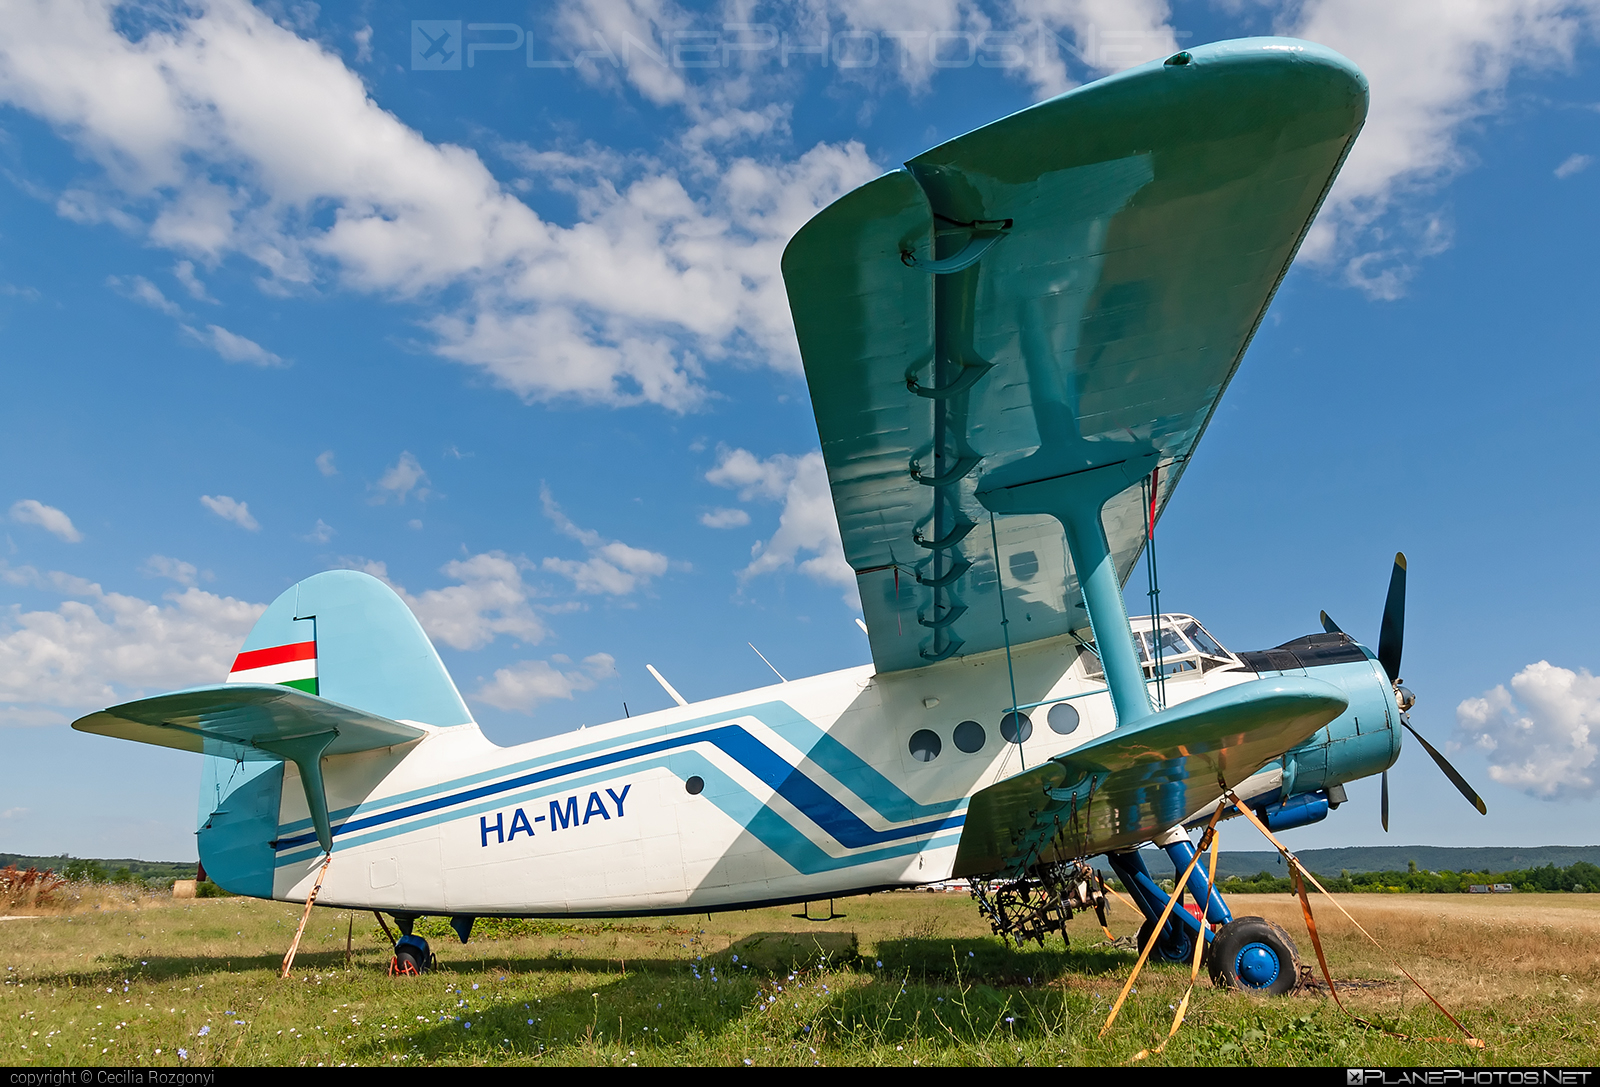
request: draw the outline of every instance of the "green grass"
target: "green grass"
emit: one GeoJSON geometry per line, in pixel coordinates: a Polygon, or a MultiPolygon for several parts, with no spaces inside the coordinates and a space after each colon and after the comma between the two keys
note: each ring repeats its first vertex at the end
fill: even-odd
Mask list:
{"type": "MultiPolygon", "coordinates": [[[[812,924],[781,908],[720,915],[593,922],[480,922],[470,945],[431,935],[440,967],[421,978],[388,978],[389,950],[370,914],[354,915],[354,952],[346,966],[347,911],[315,910],[291,980],[276,978],[300,908],[245,899],[147,900],[142,907],[0,923],[0,1064],[328,1065],[482,1064],[915,1065],[1123,1064],[1164,1036],[1189,977],[1186,968],[1147,968],[1107,1038],[1096,1037],[1134,957],[1107,944],[1090,917],[1074,921],[1071,944],[1012,951],[988,934],[965,896],[887,894],[840,901],[841,919],[812,924]]],[[[1596,1064],[1595,958],[1589,928],[1561,960],[1507,979],[1494,962],[1473,973],[1473,932],[1463,924],[1459,951],[1402,947],[1402,959],[1491,1045],[1483,1052],[1441,1042],[1398,1040],[1355,1026],[1319,995],[1266,999],[1213,990],[1202,976],[1188,1021],[1164,1053],[1144,1059],[1147,1064],[1596,1064]]],[[[1419,1039],[1455,1032],[1417,993],[1395,984],[1393,970],[1374,966],[1329,923],[1335,977],[1366,981],[1348,997],[1363,1013],[1419,1039]]],[[[1292,930],[1310,961],[1310,945],[1297,925],[1292,930]]],[[[1124,916],[1112,922],[1118,933],[1133,930],[1124,916]]],[[[1574,910],[1581,924],[1600,915],[1574,910]]]]}

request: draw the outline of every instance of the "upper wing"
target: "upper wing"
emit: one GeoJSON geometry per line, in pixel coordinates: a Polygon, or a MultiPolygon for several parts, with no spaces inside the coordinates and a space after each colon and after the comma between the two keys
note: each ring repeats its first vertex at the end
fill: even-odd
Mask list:
{"type": "Polygon", "coordinates": [[[334,755],[402,744],[426,735],[426,729],[375,715],[282,685],[237,683],[191,689],[114,706],[73,722],[73,729],[233,759],[252,760],[283,759],[282,745],[311,736],[335,734],[318,755],[334,755]]]}
{"type": "Polygon", "coordinates": [[[954,869],[956,877],[994,873],[1019,874],[1039,859],[1070,859],[1134,846],[1171,827],[1239,784],[1272,758],[1310,737],[1349,706],[1347,696],[1334,685],[1307,677],[1285,676],[1245,683],[1187,701],[1150,719],[1151,724],[1126,726],[977,792],[969,805],[954,869]]]}
{"type": "MultiPolygon", "coordinates": [[[[1105,446],[1104,462],[1156,453],[1155,509],[1166,502],[1366,114],[1366,81],[1347,60],[1317,45],[1285,39],[1251,39],[1207,46],[1076,89],[942,145],[840,199],[808,223],[785,250],[783,267],[847,559],[856,573],[878,670],[904,669],[1004,645],[999,587],[1003,589],[1013,644],[1087,628],[1088,623],[1060,525],[1050,517],[991,518],[973,495],[985,474],[1041,448],[1041,434],[1066,433],[1105,446]]],[[[1106,504],[1103,523],[1120,576],[1126,579],[1145,540],[1146,488],[1136,484],[1106,504]]]]}

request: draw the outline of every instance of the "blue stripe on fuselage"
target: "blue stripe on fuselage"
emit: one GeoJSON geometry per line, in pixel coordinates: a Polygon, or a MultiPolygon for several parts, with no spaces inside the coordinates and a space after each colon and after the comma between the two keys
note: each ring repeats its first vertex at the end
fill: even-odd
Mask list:
{"type": "MultiPolygon", "coordinates": [[[[707,741],[733,758],[829,834],[845,848],[855,849],[934,832],[948,825],[946,817],[882,831],[873,829],[808,776],[754,737],[743,726],[724,725],[618,750],[425,800],[369,816],[348,819],[332,829],[335,836],[350,834],[573,774],[707,741]]],[[[280,852],[313,842],[313,833],[281,838],[274,845],[280,852]]],[[[837,764],[841,752],[857,762],[856,776],[865,765],[840,744],[828,753],[837,764]]],[[[941,805],[914,805],[918,810],[948,812],[960,805],[960,800],[941,805]]],[[[874,770],[870,775],[887,786],[888,782],[874,770]]],[[[903,792],[890,786],[904,800],[911,801],[903,792]]],[[[747,709],[738,716],[751,715],[747,709]]]]}

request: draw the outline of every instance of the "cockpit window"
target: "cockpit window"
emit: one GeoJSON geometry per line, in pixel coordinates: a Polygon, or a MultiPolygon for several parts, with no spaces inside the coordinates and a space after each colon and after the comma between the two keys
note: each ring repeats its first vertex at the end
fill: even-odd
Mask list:
{"type": "MultiPolygon", "coordinates": [[[[1193,652],[1173,628],[1164,625],[1160,631],[1161,657],[1166,658],[1184,655],[1193,652]]],[[[1141,660],[1148,661],[1152,660],[1154,655],[1154,640],[1156,632],[1146,630],[1136,634],[1141,660]]]]}
{"type": "MultiPolygon", "coordinates": [[[[1183,674],[1200,675],[1218,668],[1237,667],[1237,659],[1225,649],[1191,616],[1184,614],[1163,614],[1159,618],[1144,616],[1131,618],[1133,643],[1147,678],[1154,678],[1158,670],[1155,661],[1156,639],[1160,638],[1161,674],[1169,677],[1183,674]],[[1159,632],[1150,628],[1159,622],[1159,632]]],[[[1099,660],[1088,652],[1083,657],[1085,675],[1098,678],[1104,675],[1099,660]]]]}
{"type": "Polygon", "coordinates": [[[1191,620],[1183,624],[1182,629],[1183,633],[1203,653],[1213,656],[1226,658],[1230,655],[1195,621],[1191,620]]]}

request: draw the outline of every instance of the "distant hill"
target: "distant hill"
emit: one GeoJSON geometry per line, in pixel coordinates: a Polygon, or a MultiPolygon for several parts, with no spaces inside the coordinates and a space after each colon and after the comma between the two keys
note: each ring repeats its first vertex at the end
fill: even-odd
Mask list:
{"type": "MultiPolygon", "coordinates": [[[[1421,870],[1463,872],[1504,872],[1552,865],[1563,868],[1581,861],[1600,865],[1600,846],[1487,847],[1385,846],[1309,849],[1295,852],[1312,872],[1336,878],[1342,870],[1353,872],[1406,871],[1410,860],[1421,870]]],[[[1222,851],[1218,855],[1218,881],[1237,875],[1243,879],[1263,871],[1277,876],[1286,873],[1278,853],[1271,851],[1222,851]]],[[[1171,878],[1171,865],[1163,852],[1146,848],[1142,853],[1147,865],[1157,878],[1171,878]]]]}
{"type": "Polygon", "coordinates": [[[118,859],[79,858],[64,855],[46,857],[0,853],[0,867],[11,865],[24,869],[31,867],[51,870],[60,875],[69,875],[79,872],[94,872],[99,879],[108,879],[124,868],[133,879],[151,882],[168,882],[172,880],[196,878],[197,865],[193,862],[170,862],[148,861],[128,858],[118,859]]]}

